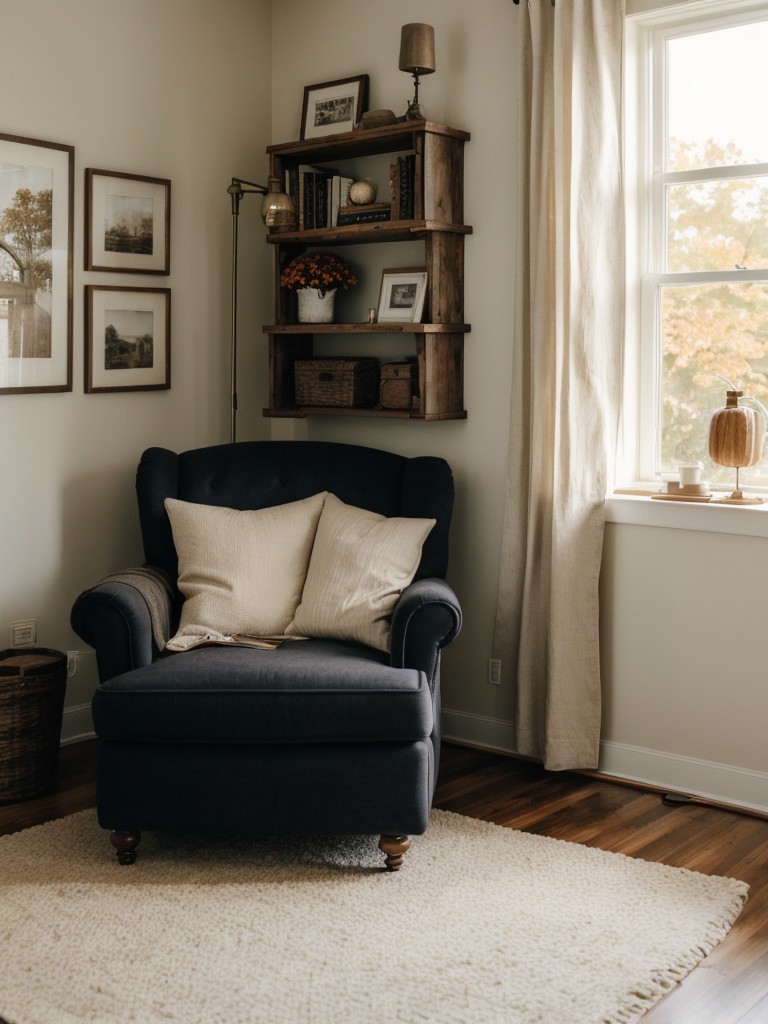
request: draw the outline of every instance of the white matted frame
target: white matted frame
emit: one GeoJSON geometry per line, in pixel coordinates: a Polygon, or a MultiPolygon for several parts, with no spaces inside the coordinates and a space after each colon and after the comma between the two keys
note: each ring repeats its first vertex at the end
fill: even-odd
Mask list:
{"type": "Polygon", "coordinates": [[[72,316],[74,147],[0,133],[0,394],[72,391],[72,316]]]}
{"type": "Polygon", "coordinates": [[[377,318],[379,322],[402,322],[421,323],[427,282],[427,274],[425,268],[383,269],[377,318]]]}
{"type": "Polygon", "coordinates": [[[304,91],[300,139],[304,140],[353,131],[367,108],[369,78],[368,74],[314,85],[305,86],[304,91]]]}
{"type": "Polygon", "coordinates": [[[85,357],[85,392],[89,393],[143,390],[166,390],[170,388],[170,289],[89,285],[85,289],[86,322],[85,357]]]}
{"type": "Polygon", "coordinates": [[[86,174],[85,219],[85,270],[166,275],[170,273],[170,214],[171,182],[167,179],[88,168],[86,174]]]}

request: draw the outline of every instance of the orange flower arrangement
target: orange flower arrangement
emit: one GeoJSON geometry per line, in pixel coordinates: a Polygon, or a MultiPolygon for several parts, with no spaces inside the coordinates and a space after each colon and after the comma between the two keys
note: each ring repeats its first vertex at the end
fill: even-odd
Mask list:
{"type": "Polygon", "coordinates": [[[309,288],[317,289],[320,297],[324,297],[327,291],[340,287],[345,289],[357,284],[357,280],[348,265],[336,254],[320,251],[299,256],[290,262],[283,270],[280,277],[280,286],[290,290],[309,288]]]}

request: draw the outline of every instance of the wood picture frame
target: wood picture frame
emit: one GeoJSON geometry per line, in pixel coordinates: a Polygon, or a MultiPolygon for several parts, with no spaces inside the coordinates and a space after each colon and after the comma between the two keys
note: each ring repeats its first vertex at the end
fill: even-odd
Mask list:
{"type": "Polygon", "coordinates": [[[85,290],[86,329],[85,334],[85,393],[161,390],[170,389],[171,338],[170,321],[170,289],[92,285],[86,285],[85,290]]]}
{"type": "Polygon", "coordinates": [[[85,174],[85,270],[166,275],[170,274],[170,219],[171,181],[167,179],[91,168],[87,168],[85,174]]]}
{"type": "Polygon", "coordinates": [[[74,146],[0,133],[0,394],[72,391],[73,253],[74,146]]]}
{"type": "Polygon", "coordinates": [[[304,87],[300,140],[324,137],[353,131],[367,108],[369,83],[369,76],[366,74],[304,87]]]}
{"type": "Polygon", "coordinates": [[[377,318],[378,322],[401,322],[420,323],[423,311],[427,280],[426,268],[405,268],[383,269],[377,318]]]}

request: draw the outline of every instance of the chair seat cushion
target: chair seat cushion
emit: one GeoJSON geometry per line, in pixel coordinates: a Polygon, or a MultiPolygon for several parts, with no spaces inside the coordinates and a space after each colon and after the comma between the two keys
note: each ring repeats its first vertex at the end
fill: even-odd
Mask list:
{"type": "Polygon", "coordinates": [[[289,642],[273,651],[231,647],[209,647],[164,657],[147,667],[120,675],[101,684],[93,698],[93,717],[97,735],[103,739],[132,742],[251,743],[410,741],[430,736],[434,723],[432,695],[425,674],[416,670],[391,668],[385,655],[361,645],[323,640],[289,642]]]}

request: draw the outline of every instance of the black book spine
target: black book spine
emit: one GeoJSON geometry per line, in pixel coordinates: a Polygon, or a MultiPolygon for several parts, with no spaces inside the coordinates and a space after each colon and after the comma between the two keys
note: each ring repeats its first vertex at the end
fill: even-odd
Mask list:
{"type": "Polygon", "coordinates": [[[315,228],[324,228],[328,226],[327,216],[328,196],[328,190],[329,180],[327,176],[319,175],[316,184],[315,228]]]}
{"type": "Polygon", "coordinates": [[[413,219],[415,210],[414,201],[415,171],[415,154],[410,154],[406,157],[407,165],[407,219],[413,219]]]}
{"type": "Polygon", "coordinates": [[[390,220],[391,214],[389,210],[380,210],[376,211],[362,211],[354,213],[339,213],[337,225],[341,226],[364,223],[380,222],[390,220]]]}
{"type": "Polygon", "coordinates": [[[306,173],[304,178],[305,184],[305,199],[304,203],[305,211],[305,222],[304,226],[307,231],[315,227],[314,217],[315,201],[315,175],[311,173],[306,173]]]}

